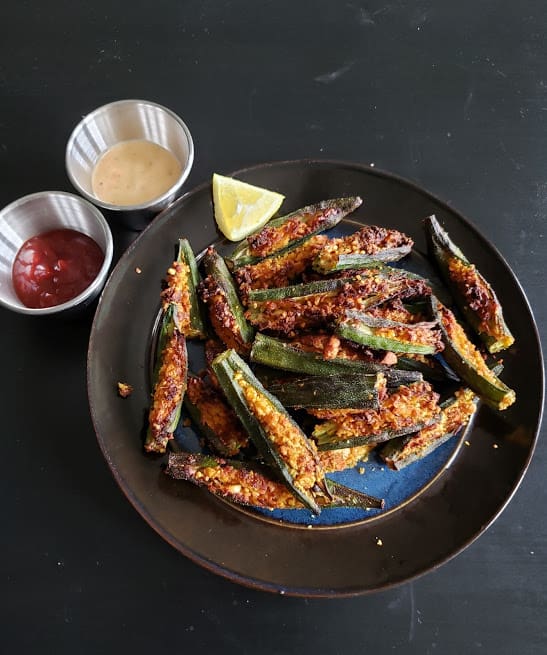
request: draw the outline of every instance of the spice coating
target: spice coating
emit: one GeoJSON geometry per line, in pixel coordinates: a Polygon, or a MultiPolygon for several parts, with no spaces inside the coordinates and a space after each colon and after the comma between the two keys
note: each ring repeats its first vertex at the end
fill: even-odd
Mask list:
{"type": "Polygon", "coordinates": [[[468,264],[456,257],[447,257],[447,268],[450,279],[462,296],[467,307],[474,313],[477,323],[476,327],[479,334],[489,335],[496,343],[495,348],[490,348],[491,353],[510,347],[514,342],[514,338],[508,331],[503,320],[501,307],[492,289],[473,264],[468,264]]]}
{"type": "Polygon", "coordinates": [[[413,245],[413,240],[402,232],[377,226],[365,226],[360,230],[345,237],[330,239],[314,261],[314,269],[322,273],[327,273],[334,268],[341,254],[356,254],[373,255],[388,249],[401,249],[401,257],[409,253],[413,245]]]}
{"type": "Polygon", "coordinates": [[[207,276],[201,283],[199,289],[200,296],[202,300],[208,308],[210,321],[217,336],[223,341],[227,348],[232,348],[242,354],[247,354],[250,350],[250,344],[243,339],[237,320],[229,304],[226,292],[217,280],[212,276],[207,276]]]}
{"type": "Polygon", "coordinates": [[[234,376],[235,382],[239,385],[243,392],[248,408],[258,421],[266,433],[269,440],[287,466],[296,487],[308,493],[317,485],[323,485],[324,473],[319,462],[316,447],[292,421],[289,417],[279,412],[262,393],[247,381],[240,371],[235,371],[234,376]]]}
{"type": "Polygon", "coordinates": [[[421,297],[430,295],[431,291],[425,280],[410,278],[396,272],[386,275],[371,270],[364,274],[346,280],[345,284],[332,291],[295,297],[257,301],[251,301],[245,315],[250,322],[262,330],[270,330],[291,336],[301,331],[324,327],[345,315],[346,310],[364,310],[373,305],[394,297],[404,298],[421,297]]]}
{"type": "Polygon", "coordinates": [[[210,444],[219,454],[229,457],[238,454],[240,450],[248,445],[250,439],[232,408],[228,405],[220,393],[205,383],[203,379],[192,375],[188,380],[188,386],[186,394],[186,398],[197,410],[199,414],[199,422],[207,428],[209,433],[214,435],[214,441],[210,438],[210,444]]]}
{"type": "Polygon", "coordinates": [[[412,463],[426,456],[452,436],[462,429],[470,420],[476,410],[476,396],[469,388],[461,388],[455,392],[455,399],[442,409],[438,423],[426,427],[415,434],[388,442],[380,454],[388,466],[395,470],[399,470],[412,463]]]}
{"type": "Polygon", "coordinates": [[[179,407],[186,389],[187,368],[188,364],[187,359],[186,341],[184,335],[175,327],[161,354],[161,363],[157,375],[156,383],[154,387],[152,404],[149,413],[149,429],[147,439],[145,443],[145,451],[163,453],[169,440],[173,437],[173,417],[179,407]]]}
{"type": "Polygon", "coordinates": [[[243,302],[246,303],[247,296],[250,290],[286,286],[300,276],[310,265],[327,240],[324,235],[317,235],[309,239],[302,244],[288,251],[266,259],[255,264],[249,264],[241,267],[234,272],[234,276],[238,285],[243,302]]]}
{"type": "MultiPolygon", "coordinates": [[[[428,382],[422,381],[406,386],[401,386],[394,392],[386,396],[378,410],[366,409],[357,414],[349,413],[339,410],[336,417],[316,426],[313,432],[313,436],[318,439],[320,444],[334,444],[355,438],[359,438],[368,443],[378,443],[398,435],[404,430],[412,431],[413,427],[417,425],[426,425],[438,419],[440,413],[440,409],[437,403],[439,397],[428,382]]],[[[309,410],[309,413],[318,418],[325,417],[324,410],[309,410]]],[[[328,409],[329,417],[333,416],[332,411],[328,409]]]]}

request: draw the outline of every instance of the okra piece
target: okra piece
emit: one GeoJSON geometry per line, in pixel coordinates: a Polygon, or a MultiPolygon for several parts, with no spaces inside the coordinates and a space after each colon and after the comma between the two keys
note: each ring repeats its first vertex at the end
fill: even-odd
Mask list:
{"type": "Polygon", "coordinates": [[[248,435],[233,410],[226,402],[223,396],[216,390],[207,384],[202,378],[191,375],[188,379],[188,386],[184,401],[184,407],[197,429],[205,438],[207,442],[215,452],[224,457],[233,457],[249,444],[248,435]]]}
{"type": "Polygon", "coordinates": [[[203,263],[207,276],[199,288],[202,300],[208,306],[211,323],[217,335],[228,347],[234,349],[242,354],[248,354],[255,331],[245,318],[243,309],[231,276],[224,261],[214,248],[209,247],[203,259],[203,263]]]}
{"type": "Polygon", "coordinates": [[[265,258],[282,252],[291,247],[298,245],[310,237],[335,226],[346,216],[362,204],[361,197],[348,197],[323,201],[300,209],[285,216],[270,220],[261,230],[250,236],[237,247],[227,259],[234,268],[249,264],[253,264],[265,258]]]}
{"type": "MultiPolygon", "coordinates": [[[[188,481],[206,489],[213,494],[237,504],[270,510],[281,509],[297,509],[305,507],[284,484],[272,478],[270,472],[263,468],[247,464],[240,461],[228,460],[217,457],[192,453],[170,453],[166,473],[174,479],[188,481]]],[[[317,493],[314,499],[319,507],[356,507],[366,509],[381,509],[384,505],[383,500],[347,487],[334,481],[325,479],[328,495],[317,493]]]]}
{"type": "Polygon", "coordinates": [[[249,305],[245,316],[261,330],[271,330],[291,335],[297,332],[326,326],[342,317],[347,309],[361,311],[395,298],[423,297],[430,294],[430,289],[425,279],[417,279],[387,267],[383,269],[371,269],[362,271],[353,277],[322,280],[281,288],[257,290],[249,292],[249,305]]]}
{"type": "Polygon", "coordinates": [[[286,407],[298,408],[374,408],[378,406],[379,389],[385,387],[385,377],[380,373],[363,373],[359,374],[319,376],[313,375],[279,378],[257,376],[268,390],[286,407]]]}
{"type": "Polygon", "coordinates": [[[171,304],[167,308],[163,317],[158,343],[159,357],[155,367],[152,403],[149,413],[148,421],[149,425],[144,447],[147,452],[164,453],[168,442],[172,438],[180,417],[181,407],[187,384],[188,360],[186,345],[186,339],[178,327],[176,318],[177,314],[175,305],[171,304]]]}
{"type": "Polygon", "coordinates": [[[443,349],[443,344],[438,330],[434,329],[436,322],[403,323],[370,315],[365,312],[346,311],[345,317],[339,320],[335,329],[335,334],[356,343],[376,349],[391,351],[397,353],[433,354],[443,349]]]}
{"type": "Polygon", "coordinates": [[[452,293],[459,309],[479,337],[485,344],[490,353],[496,353],[511,346],[515,341],[504,320],[502,307],[492,287],[450,238],[448,234],[440,225],[433,214],[424,220],[429,248],[438,265],[441,273],[452,293]]]}
{"type": "Polygon", "coordinates": [[[234,350],[229,350],[217,357],[213,362],[212,367],[227,399],[235,411],[264,460],[276,473],[298,499],[314,512],[318,513],[320,509],[314,497],[314,491],[328,495],[315,444],[309,440],[278,400],[264,388],[250,369],[234,350]]]}
{"type": "Polygon", "coordinates": [[[502,382],[488,366],[477,349],[468,338],[463,328],[458,322],[452,312],[442,304],[432,295],[430,300],[433,314],[437,318],[445,344],[443,355],[449,365],[454,371],[485,403],[498,410],[504,410],[515,402],[516,398],[515,392],[502,382]]]}
{"type": "Polygon", "coordinates": [[[262,289],[274,287],[281,287],[289,285],[293,282],[305,271],[310,267],[316,255],[321,251],[328,239],[323,235],[315,235],[299,243],[254,264],[250,264],[237,268],[234,272],[234,277],[238,285],[242,300],[246,305],[249,292],[253,289],[262,289]]]}
{"type": "Polygon", "coordinates": [[[329,240],[314,261],[313,267],[318,273],[326,274],[351,269],[357,269],[370,266],[382,262],[396,261],[410,253],[413,245],[412,239],[399,231],[376,226],[366,226],[355,233],[345,237],[329,240]]]}
{"type": "Polygon", "coordinates": [[[441,413],[439,422],[424,428],[415,434],[409,435],[391,440],[380,450],[380,456],[391,469],[398,470],[424,458],[456,434],[468,424],[476,411],[478,398],[469,388],[461,388],[449,399],[441,404],[441,413]]]}
{"type": "Polygon", "coordinates": [[[257,333],[251,351],[250,360],[256,363],[287,371],[303,374],[316,376],[357,375],[381,373],[386,377],[388,387],[394,387],[419,381],[423,378],[421,373],[416,371],[404,371],[373,362],[340,358],[324,359],[321,355],[311,352],[307,352],[277,338],[257,333]]]}
{"type": "Polygon", "coordinates": [[[177,320],[180,331],[188,338],[205,338],[206,330],[202,308],[197,295],[197,287],[201,281],[193,252],[187,239],[179,239],[177,258],[167,270],[166,279],[166,286],[161,295],[162,308],[165,311],[169,305],[174,305],[177,313],[177,320]]]}
{"type": "MultiPolygon", "coordinates": [[[[405,434],[413,433],[439,420],[440,409],[437,403],[439,397],[427,382],[419,382],[408,386],[400,387],[384,399],[378,410],[366,410],[357,414],[338,409],[337,416],[315,426],[312,437],[316,440],[319,450],[329,450],[383,442],[405,434]]],[[[322,419],[323,410],[308,410],[313,415],[322,419]]],[[[333,417],[333,412],[328,410],[329,417],[333,417]]]]}

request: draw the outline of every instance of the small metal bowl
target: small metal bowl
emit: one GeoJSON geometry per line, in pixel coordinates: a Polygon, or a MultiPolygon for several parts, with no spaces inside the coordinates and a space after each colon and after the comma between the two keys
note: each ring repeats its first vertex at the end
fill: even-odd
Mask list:
{"type": "Polygon", "coordinates": [[[172,111],[156,103],[140,100],[122,100],[102,106],[84,117],[72,133],[67,144],[65,162],[68,176],[78,192],[94,204],[116,214],[116,218],[125,226],[137,230],[143,229],[157,213],[164,209],[179,195],[193,165],[194,153],[193,140],[185,123],[172,111]],[[181,175],[172,187],[159,197],[142,204],[126,206],[115,205],[104,202],[97,198],[92,189],[92,172],[102,154],[118,143],[131,140],[149,140],[169,150],[180,162],[182,169],[181,175]]]}
{"type": "Polygon", "coordinates": [[[73,194],[57,191],[44,191],[25,196],[15,201],[0,211],[0,304],[16,312],[32,315],[69,314],[88,306],[98,295],[105,283],[113,256],[113,238],[106,220],[98,209],[82,198],[73,194]],[[20,301],[14,290],[12,279],[12,269],[14,260],[23,243],[32,237],[55,229],[73,229],[91,237],[98,245],[104,253],[104,261],[96,278],[81,294],[66,302],[49,308],[29,308],[20,301]]]}

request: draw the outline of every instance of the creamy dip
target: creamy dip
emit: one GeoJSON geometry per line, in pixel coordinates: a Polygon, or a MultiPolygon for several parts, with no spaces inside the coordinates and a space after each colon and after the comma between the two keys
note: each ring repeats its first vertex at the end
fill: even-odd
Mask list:
{"type": "Polygon", "coordinates": [[[182,166],[173,154],[158,144],[145,140],[133,140],[118,143],[107,150],[99,159],[92,172],[92,189],[95,196],[102,201],[115,205],[125,206],[142,204],[157,198],[167,191],[175,183],[182,173],[182,166]]]}

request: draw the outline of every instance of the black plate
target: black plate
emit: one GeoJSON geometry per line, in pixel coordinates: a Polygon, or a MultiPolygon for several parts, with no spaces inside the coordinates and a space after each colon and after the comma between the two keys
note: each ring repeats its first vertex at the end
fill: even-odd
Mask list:
{"type": "Polygon", "coordinates": [[[318,530],[265,522],[249,512],[243,512],[190,485],[169,480],[161,471],[161,460],[144,457],[141,447],[149,393],[146,365],[158,302],[159,285],[178,238],[186,235],[196,253],[218,238],[213,216],[210,183],[197,187],[165,211],[141,234],[119,261],[102,295],[93,324],[88,355],[88,389],[91,412],[100,447],[118,483],[134,507],[163,538],[188,557],[207,568],[240,583],[282,593],[312,596],[341,596],[367,592],[400,583],[436,567],[465,548],[491,524],[511,498],[530,462],[541,419],[544,388],[541,349],[533,317],[520,285],[499,253],[468,221],[435,197],[403,179],[353,163],[307,160],[260,165],[232,174],[250,183],[276,190],[286,195],[283,212],[330,197],[360,194],[365,200],[355,219],[404,230],[415,239],[417,250],[425,250],[420,219],[434,212],[469,257],[494,285],[517,343],[504,354],[504,381],[517,391],[517,404],[500,414],[482,405],[467,439],[471,445],[462,448],[450,467],[414,499],[395,510],[353,526],[318,530]],[[116,395],[116,381],[133,384],[134,393],[124,401],[116,395]]]}

